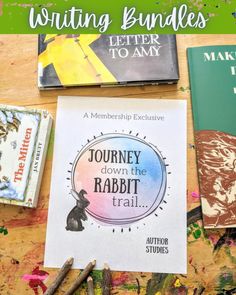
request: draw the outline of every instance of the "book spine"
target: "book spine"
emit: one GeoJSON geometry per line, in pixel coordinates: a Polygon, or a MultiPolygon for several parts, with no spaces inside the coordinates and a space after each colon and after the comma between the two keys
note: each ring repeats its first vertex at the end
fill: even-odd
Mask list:
{"type": "MultiPolygon", "coordinates": [[[[194,144],[196,148],[196,155],[197,175],[198,180],[200,195],[201,195],[202,188],[202,184],[199,170],[200,168],[200,160],[198,152],[198,146],[195,133],[196,130],[199,130],[199,118],[198,111],[197,96],[198,98],[197,90],[200,85],[196,85],[197,83],[197,75],[195,72],[195,60],[193,50],[190,48],[188,48],[187,51],[188,67],[189,73],[189,77],[191,96],[191,105],[193,117],[194,133],[194,144]]],[[[206,223],[204,219],[204,214],[202,214],[204,226],[206,229],[206,223]]],[[[201,206],[203,206],[202,202],[201,201],[201,206]]]]}
{"type": "Polygon", "coordinates": [[[174,65],[174,66],[176,69],[176,79],[177,77],[176,83],[179,80],[180,76],[179,70],[178,53],[178,48],[177,44],[176,35],[168,35],[170,39],[171,36],[173,38],[170,40],[169,41],[172,47],[171,54],[172,54],[172,58],[174,65]]]}
{"type": "Polygon", "coordinates": [[[199,130],[199,121],[198,110],[197,97],[198,97],[197,93],[198,87],[202,87],[200,85],[196,85],[197,83],[197,75],[195,72],[195,60],[193,54],[193,52],[191,48],[188,48],[187,51],[188,63],[189,77],[191,96],[191,104],[193,116],[194,126],[194,130],[199,130]]]}
{"type": "Polygon", "coordinates": [[[31,207],[35,208],[37,206],[40,187],[44,168],[47,153],[47,149],[50,137],[50,133],[52,124],[52,118],[47,112],[43,111],[42,114],[42,119],[40,123],[40,126],[36,144],[35,145],[35,149],[32,160],[31,168],[31,172],[30,172],[28,185],[26,193],[26,201],[24,206],[31,207]],[[28,201],[32,198],[32,202],[28,201]]]}

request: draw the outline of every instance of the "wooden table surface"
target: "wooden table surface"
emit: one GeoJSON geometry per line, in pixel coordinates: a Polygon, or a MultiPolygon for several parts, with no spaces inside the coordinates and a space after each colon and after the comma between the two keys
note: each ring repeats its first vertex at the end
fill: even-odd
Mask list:
{"type": "MultiPolygon", "coordinates": [[[[37,87],[37,35],[0,35],[0,103],[47,109],[55,119],[56,114],[57,100],[57,95],[106,96],[127,97],[188,99],[188,164],[188,191],[187,195],[189,215],[188,240],[188,276],[165,274],[112,272],[113,283],[112,294],[146,294],[150,295],[175,294],[236,294],[236,234],[234,230],[218,230],[204,231],[196,210],[192,209],[199,207],[198,185],[196,170],[191,107],[186,52],[186,48],[193,46],[208,45],[236,44],[236,35],[181,35],[177,36],[180,73],[181,79],[177,85],[173,85],[111,88],[88,87],[60,90],[55,90],[40,92],[37,87]]],[[[0,233],[0,295],[33,295],[41,294],[55,277],[57,270],[53,269],[45,269],[43,265],[46,229],[53,147],[53,132],[52,132],[37,209],[28,209],[12,206],[0,205],[0,229],[4,227],[7,231],[0,233]],[[37,279],[31,275],[38,275],[37,279]]],[[[79,274],[79,270],[73,270],[56,294],[63,294],[75,277],[79,274]]],[[[101,294],[101,272],[97,271],[93,273],[96,284],[96,294],[101,294]]],[[[76,294],[86,294],[84,285],[76,294]]]]}

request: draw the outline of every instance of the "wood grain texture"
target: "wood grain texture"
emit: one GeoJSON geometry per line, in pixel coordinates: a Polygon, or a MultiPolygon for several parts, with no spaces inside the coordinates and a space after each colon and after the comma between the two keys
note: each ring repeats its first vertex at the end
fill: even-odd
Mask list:
{"type": "MultiPolygon", "coordinates": [[[[50,111],[55,119],[56,115],[57,95],[103,96],[128,97],[187,99],[188,103],[188,161],[188,211],[199,206],[199,199],[192,196],[190,192],[198,192],[198,186],[196,169],[191,106],[186,51],[187,47],[207,45],[236,44],[236,35],[179,35],[177,39],[180,71],[181,78],[177,85],[147,86],[112,88],[86,87],[62,90],[38,91],[37,86],[37,35],[0,35],[0,103],[33,107],[46,109],[50,111]]],[[[0,295],[33,295],[42,294],[46,287],[54,281],[58,270],[43,268],[48,202],[49,196],[52,160],[53,142],[53,131],[50,144],[40,193],[39,202],[37,209],[26,209],[18,207],[0,205],[0,227],[5,226],[8,231],[7,235],[0,234],[0,295]]],[[[172,275],[161,275],[145,273],[132,273],[118,272],[112,273],[113,284],[112,293],[117,294],[145,294],[149,295],[176,294],[199,294],[202,289],[204,294],[225,294],[236,287],[236,245],[234,237],[230,237],[220,248],[215,246],[225,232],[224,230],[208,231],[203,231],[201,221],[189,226],[188,235],[188,276],[172,275]]],[[[60,287],[57,294],[64,294],[78,275],[79,270],[73,270],[60,287]]],[[[92,274],[97,294],[101,294],[102,275],[98,271],[92,274]]],[[[78,294],[86,294],[86,286],[83,286],[78,294]]]]}

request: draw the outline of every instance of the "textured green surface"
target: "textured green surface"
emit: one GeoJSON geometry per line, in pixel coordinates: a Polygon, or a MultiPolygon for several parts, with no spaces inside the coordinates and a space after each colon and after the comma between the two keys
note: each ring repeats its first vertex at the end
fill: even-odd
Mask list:
{"type": "MultiPolygon", "coordinates": [[[[48,25],[39,27],[35,29],[30,28],[29,23],[29,12],[32,7],[39,13],[44,6],[49,12],[59,12],[63,14],[73,6],[83,10],[83,14],[87,12],[94,13],[98,16],[105,13],[108,13],[112,22],[104,33],[123,33],[127,34],[138,33],[175,33],[172,27],[168,26],[162,28],[157,24],[151,31],[137,22],[129,30],[121,30],[124,7],[133,8],[137,9],[134,15],[137,19],[142,12],[145,16],[152,13],[156,14],[160,13],[164,18],[173,11],[174,6],[178,9],[182,4],[188,4],[188,9],[187,14],[193,12],[197,15],[201,12],[208,21],[206,27],[202,29],[195,27],[192,28],[188,26],[178,29],[177,33],[236,33],[236,21],[235,14],[236,10],[235,1],[221,0],[217,1],[207,0],[206,1],[200,0],[170,1],[158,0],[128,0],[130,1],[120,0],[113,1],[103,0],[98,1],[92,0],[82,0],[78,1],[74,0],[51,0],[47,1],[41,0],[0,0],[0,33],[77,33],[99,33],[99,30],[91,26],[88,28],[81,28],[74,30],[67,28],[60,31],[48,25]]],[[[198,19],[195,15],[193,23],[198,19]]],[[[186,19],[184,19],[182,24],[186,24],[186,19]]]]}
{"type": "Polygon", "coordinates": [[[192,48],[188,49],[188,55],[190,76],[192,100],[195,130],[215,130],[225,132],[231,134],[236,135],[236,95],[234,92],[234,88],[236,88],[236,75],[231,75],[231,66],[235,66],[236,71],[236,45],[232,46],[216,46],[192,48]],[[224,52],[233,52],[233,56],[235,60],[226,60],[204,61],[204,53],[212,54],[210,53],[215,51],[215,57],[218,56],[219,52],[225,56],[224,52]]]}

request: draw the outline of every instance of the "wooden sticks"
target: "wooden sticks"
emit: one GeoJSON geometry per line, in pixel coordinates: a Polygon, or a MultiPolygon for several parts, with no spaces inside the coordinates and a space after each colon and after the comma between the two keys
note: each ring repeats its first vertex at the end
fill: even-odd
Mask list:
{"type": "Polygon", "coordinates": [[[69,258],[64,264],[60,270],[59,271],[57,276],[54,281],[44,294],[45,295],[53,295],[58,288],[59,286],[62,282],[71,268],[74,260],[73,258],[69,258]]]}
{"type": "MultiPolygon", "coordinates": [[[[73,284],[65,294],[66,295],[73,295],[75,292],[80,286],[87,277],[87,294],[89,295],[93,295],[95,294],[94,289],[93,278],[89,275],[90,273],[93,269],[96,263],[96,259],[95,261],[90,262],[80,274],[73,284]]],[[[74,261],[74,259],[73,258],[69,258],[64,264],[60,270],[59,271],[54,281],[44,294],[45,295],[54,295],[59,286],[60,285],[71,268],[74,261]]],[[[102,295],[110,295],[110,293],[112,282],[111,272],[109,266],[106,264],[104,264],[103,274],[102,289],[102,295]]]]}
{"type": "Polygon", "coordinates": [[[94,287],[93,280],[91,276],[89,276],[87,280],[87,294],[90,295],[94,295],[95,294],[94,291],[94,287]]]}
{"type": "Polygon", "coordinates": [[[96,260],[93,260],[95,261],[89,263],[83,271],[82,271],[77,279],[67,292],[66,291],[65,295],[73,295],[74,293],[79,287],[84,280],[88,277],[90,272],[91,272],[94,267],[96,263],[96,260]]]}
{"type": "Polygon", "coordinates": [[[102,295],[110,295],[111,285],[112,281],[111,272],[109,266],[106,264],[104,264],[103,274],[102,289],[102,295]]]}

